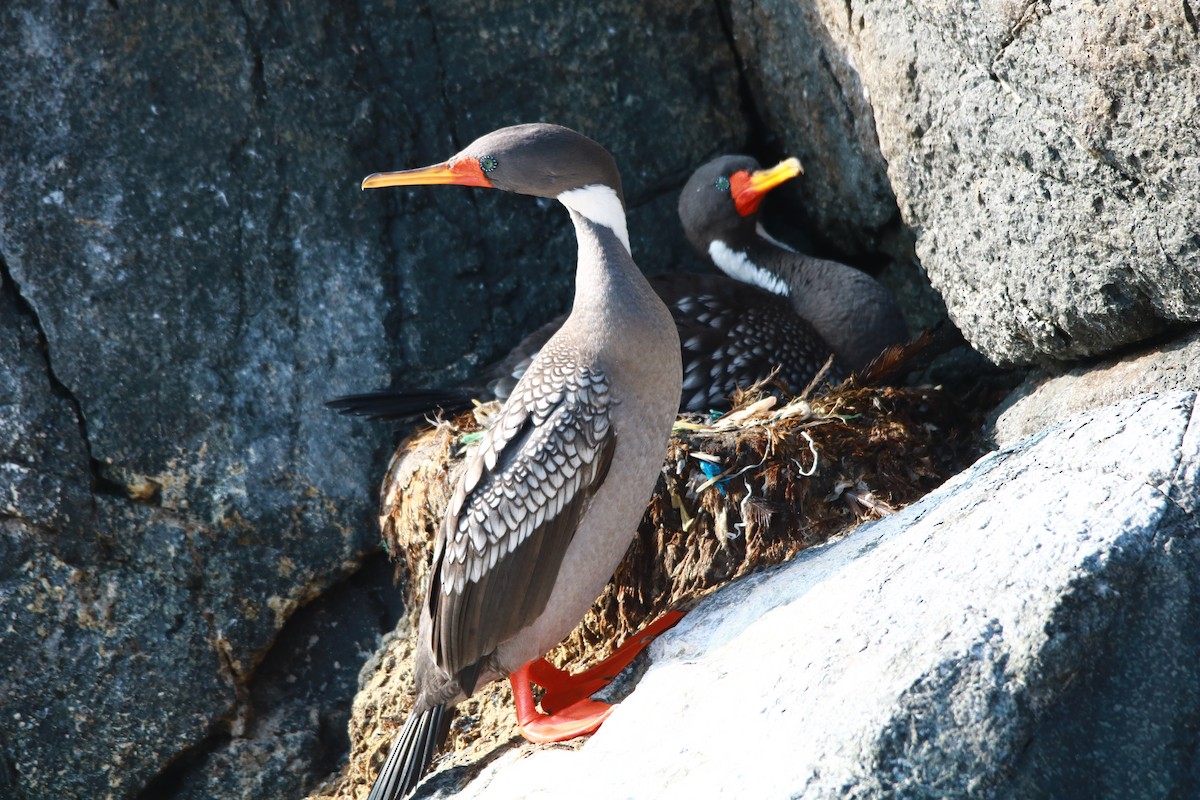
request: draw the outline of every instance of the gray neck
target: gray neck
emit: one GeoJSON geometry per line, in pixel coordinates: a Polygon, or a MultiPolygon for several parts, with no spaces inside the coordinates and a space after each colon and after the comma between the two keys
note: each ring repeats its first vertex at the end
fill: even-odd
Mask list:
{"type": "Polygon", "coordinates": [[[578,256],[576,278],[576,293],[571,313],[599,313],[607,309],[620,308],[619,302],[644,289],[649,291],[648,284],[618,234],[607,226],[593,221],[575,210],[568,209],[574,224],[578,246],[578,256]]]}
{"type": "Polygon", "coordinates": [[[650,320],[660,321],[666,310],[635,263],[619,235],[610,227],[593,221],[570,208],[578,242],[578,258],[574,304],[563,331],[572,337],[579,348],[596,353],[602,348],[611,353],[621,354],[623,342],[636,340],[640,334],[634,331],[650,320]]]}
{"type": "Polygon", "coordinates": [[[760,270],[778,277],[788,288],[787,294],[797,314],[809,321],[834,352],[852,369],[860,368],[887,346],[905,341],[907,335],[903,319],[891,293],[871,276],[847,265],[783,249],[760,239],[744,253],[760,270]]]}

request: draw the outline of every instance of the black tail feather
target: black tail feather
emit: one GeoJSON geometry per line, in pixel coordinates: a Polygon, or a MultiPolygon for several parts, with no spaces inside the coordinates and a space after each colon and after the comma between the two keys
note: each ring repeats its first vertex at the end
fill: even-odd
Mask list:
{"type": "Polygon", "coordinates": [[[469,409],[476,393],[464,388],[403,391],[387,390],[341,397],[325,402],[326,406],[343,414],[367,417],[372,420],[393,420],[429,416],[440,410],[448,414],[455,414],[469,409]]]}
{"type": "Polygon", "coordinates": [[[410,715],[393,745],[383,766],[373,785],[367,800],[399,800],[409,794],[418,784],[424,775],[445,732],[443,722],[445,704],[438,704],[421,712],[410,715]]]}

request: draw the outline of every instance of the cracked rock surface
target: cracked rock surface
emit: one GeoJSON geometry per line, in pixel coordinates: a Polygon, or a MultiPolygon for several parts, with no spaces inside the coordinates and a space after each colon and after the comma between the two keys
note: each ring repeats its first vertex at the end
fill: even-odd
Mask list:
{"type": "Polygon", "coordinates": [[[1058,375],[1034,372],[995,411],[989,435],[1001,448],[1083,411],[1098,408],[1133,396],[1177,389],[1200,389],[1200,332],[1193,332],[1177,339],[1090,366],[1079,367],[1058,375]]]}
{"type": "Polygon", "coordinates": [[[481,133],[506,124],[547,118],[583,130],[618,153],[640,262],[652,273],[677,268],[687,247],[675,221],[676,192],[693,166],[746,140],[731,52],[712,3],[603,1],[562,16],[554,4],[238,2],[207,5],[15,1],[0,10],[0,111],[0,521],[0,796],[19,798],[297,797],[332,769],[346,746],[346,716],[359,667],[398,615],[387,568],[376,563],[375,489],[392,432],[339,418],[321,407],[332,396],[387,385],[394,374],[410,387],[455,381],[561,311],[569,299],[576,251],[568,218],[553,204],[463,189],[361,194],[357,182],[369,172],[438,162],[481,133]]]}

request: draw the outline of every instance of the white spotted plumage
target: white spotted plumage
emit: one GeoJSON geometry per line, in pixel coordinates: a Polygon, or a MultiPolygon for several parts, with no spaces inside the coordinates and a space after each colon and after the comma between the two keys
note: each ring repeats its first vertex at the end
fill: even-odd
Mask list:
{"type": "Polygon", "coordinates": [[[467,582],[479,580],[483,572],[528,539],[545,520],[556,516],[581,488],[594,480],[596,463],[608,428],[609,388],[606,377],[597,370],[577,365],[568,351],[543,351],[544,369],[524,376],[496,424],[485,434],[468,467],[466,479],[457,487],[446,522],[441,591],[445,594],[460,593],[467,582]]]}

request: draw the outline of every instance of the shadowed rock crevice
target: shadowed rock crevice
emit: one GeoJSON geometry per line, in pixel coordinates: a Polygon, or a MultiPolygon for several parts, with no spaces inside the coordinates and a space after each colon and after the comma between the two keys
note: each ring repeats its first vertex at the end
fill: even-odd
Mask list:
{"type": "Polygon", "coordinates": [[[381,634],[392,629],[403,612],[401,593],[392,586],[392,567],[381,553],[367,557],[359,569],[292,614],[252,674],[234,678],[239,682],[237,707],[215,725],[209,734],[156,777],[139,796],[145,799],[202,800],[220,792],[221,786],[241,775],[250,774],[258,797],[299,797],[309,791],[343,759],[349,747],[347,729],[349,706],[357,687],[359,668],[375,647],[381,634]]]}
{"type": "MultiPolygon", "coordinates": [[[[1079,366],[1067,372],[1035,372],[992,413],[994,420],[989,426],[991,437],[996,444],[1003,447],[1078,412],[1101,407],[1121,399],[1147,393],[1200,386],[1200,328],[1193,327],[1165,332],[1142,343],[1121,348],[1105,360],[1079,366]]],[[[1184,485],[1187,481],[1180,477],[1179,484],[1184,485]]]]}
{"type": "MultiPolygon", "coordinates": [[[[87,429],[87,423],[80,403],[71,391],[56,375],[51,359],[51,352],[46,333],[34,307],[23,295],[19,283],[15,280],[4,256],[0,253],[0,303],[10,302],[16,321],[25,321],[32,332],[34,345],[31,349],[41,361],[51,396],[65,402],[73,415],[78,438],[70,444],[71,449],[80,447],[91,468],[90,492],[105,491],[108,487],[101,474],[100,465],[91,455],[91,447],[87,429]]],[[[53,514],[55,522],[71,521],[76,525],[82,525],[85,510],[90,504],[90,496],[85,496],[83,485],[77,485],[78,494],[68,498],[64,516],[53,514]]],[[[45,533],[51,532],[56,526],[35,518],[23,517],[24,521],[45,533]]],[[[0,517],[6,515],[0,509],[0,517]]],[[[0,316],[5,311],[0,307],[0,316]]],[[[71,437],[64,431],[63,436],[71,437]]]]}
{"type": "Polygon", "coordinates": [[[79,403],[68,387],[57,377],[51,362],[49,345],[45,331],[33,306],[21,292],[20,284],[14,278],[3,255],[0,253],[0,292],[8,294],[11,298],[18,315],[29,322],[36,334],[38,351],[44,356],[46,375],[54,394],[70,402],[75,409],[79,419],[81,436],[86,445],[86,422],[79,408],[79,403]]]}
{"type": "Polygon", "coordinates": [[[264,58],[261,43],[261,32],[256,29],[255,22],[246,8],[243,0],[230,0],[232,7],[240,17],[244,35],[244,54],[250,61],[252,66],[250,77],[251,98],[257,111],[261,108],[267,96],[267,88],[264,75],[264,58]]]}
{"type": "MultiPolygon", "coordinates": [[[[746,154],[755,156],[764,164],[787,156],[775,133],[765,123],[750,82],[746,62],[739,50],[733,26],[731,0],[714,0],[723,35],[737,71],[737,92],[740,111],[746,122],[747,129],[746,154]]],[[[680,185],[685,181],[688,175],[683,175],[680,185]]]]}
{"type": "Polygon", "coordinates": [[[226,726],[218,722],[211,733],[192,747],[184,751],[160,773],[146,783],[144,787],[136,796],[136,800],[163,800],[179,797],[182,788],[191,773],[204,764],[208,757],[228,744],[231,738],[226,726]]]}
{"type": "Polygon", "coordinates": [[[19,777],[16,770],[16,766],[7,755],[10,750],[3,735],[0,735],[0,789],[10,792],[14,800],[24,800],[18,792],[19,777]]]}

